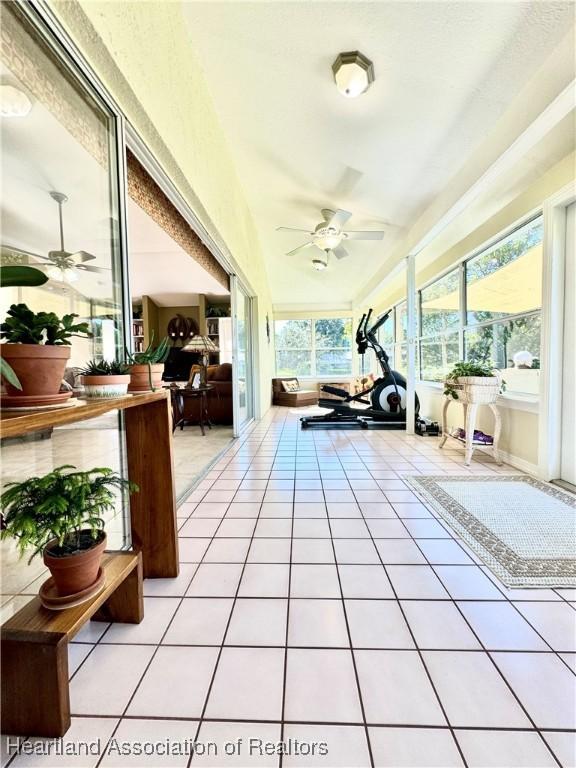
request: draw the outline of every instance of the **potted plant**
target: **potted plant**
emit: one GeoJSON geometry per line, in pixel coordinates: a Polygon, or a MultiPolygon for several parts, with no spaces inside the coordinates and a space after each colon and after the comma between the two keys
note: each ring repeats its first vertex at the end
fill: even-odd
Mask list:
{"type": "Polygon", "coordinates": [[[102,399],[126,396],[130,377],[128,366],[124,363],[119,361],[91,360],[80,371],[84,386],[86,399],[102,399]]]}
{"type": "Polygon", "coordinates": [[[505,383],[497,371],[488,365],[472,362],[460,361],[453,368],[446,377],[444,384],[444,395],[457,399],[464,403],[472,403],[487,404],[495,401],[499,393],[505,390],[505,383]]]}
{"type": "MultiPolygon", "coordinates": [[[[0,268],[0,283],[1,287],[37,287],[45,284],[48,280],[47,275],[38,269],[29,266],[21,265],[2,265],[0,268]]],[[[22,390],[21,384],[11,366],[2,355],[0,358],[0,376],[11,385],[18,390],[22,390]]]]}
{"type": "Polygon", "coordinates": [[[11,367],[20,384],[21,390],[7,379],[5,384],[8,397],[2,397],[2,403],[6,406],[37,406],[57,403],[71,396],[71,392],[59,393],[60,387],[67,361],[70,356],[70,339],[75,336],[90,336],[89,327],[87,322],[78,323],[74,322],[78,315],[68,314],[60,318],[54,313],[39,312],[35,313],[24,304],[13,304],[8,311],[6,320],[0,325],[0,332],[5,341],[1,347],[2,355],[11,367]]]}
{"type": "Polygon", "coordinates": [[[104,529],[103,513],[114,508],[114,490],[138,491],[137,487],[108,468],[96,468],[86,471],[77,471],[73,465],[62,465],[45,476],[30,478],[21,483],[8,483],[0,499],[4,513],[4,528],[0,534],[2,539],[10,537],[18,540],[18,547],[21,557],[33,549],[30,560],[42,551],[44,561],[51,573],[60,596],[70,596],[86,590],[96,582],[107,539],[104,529]]]}
{"type": "Polygon", "coordinates": [[[140,393],[154,390],[161,387],[164,364],[170,351],[169,340],[166,336],[158,345],[154,347],[154,334],[152,333],[151,342],[144,351],[136,353],[127,353],[127,364],[129,365],[130,377],[128,392],[133,393],[140,393]]]}

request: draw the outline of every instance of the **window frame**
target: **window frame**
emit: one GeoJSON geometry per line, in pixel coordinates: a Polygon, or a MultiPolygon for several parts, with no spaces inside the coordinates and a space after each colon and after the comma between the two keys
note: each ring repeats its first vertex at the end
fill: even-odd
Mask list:
{"type": "MultiPolygon", "coordinates": [[[[438,274],[418,289],[417,306],[418,349],[417,360],[417,377],[420,382],[430,386],[441,386],[441,383],[430,379],[420,379],[419,374],[422,369],[422,350],[421,343],[434,337],[423,335],[421,322],[422,318],[421,312],[422,292],[451,272],[459,269],[460,317],[458,328],[438,335],[458,333],[459,341],[459,353],[461,361],[465,359],[465,333],[472,330],[542,314],[542,307],[518,313],[501,318],[496,318],[474,323],[468,323],[467,304],[467,285],[466,274],[467,264],[478,256],[491,251],[497,248],[513,237],[515,233],[540,219],[544,222],[542,209],[538,209],[509,228],[500,233],[438,274]]],[[[516,397],[534,399],[534,395],[512,390],[508,396],[512,399],[516,397]]],[[[544,246],[544,234],[541,245],[544,246]]]]}
{"type": "Polygon", "coordinates": [[[353,344],[354,340],[353,325],[354,319],[352,315],[341,317],[313,317],[291,318],[274,318],[274,344],[275,372],[278,377],[278,353],[288,351],[297,351],[310,352],[311,362],[309,374],[293,374],[296,378],[303,379],[332,378],[339,377],[352,377],[354,368],[353,353],[353,344]],[[344,322],[350,321],[350,345],[346,347],[317,347],[316,342],[316,322],[324,320],[340,320],[344,322]],[[276,331],[276,324],[279,322],[289,322],[291,321],[309,321],[311,332],[311,346],[302,348],[290,347],[279,347],[277,342],[276,331]],[[350,368],[348,373],[333,374],[335,375],[317,373],[317,362],[316,355],[317,351],[322,352],[339,351],[346,352],[350,352],[350,368]]]}

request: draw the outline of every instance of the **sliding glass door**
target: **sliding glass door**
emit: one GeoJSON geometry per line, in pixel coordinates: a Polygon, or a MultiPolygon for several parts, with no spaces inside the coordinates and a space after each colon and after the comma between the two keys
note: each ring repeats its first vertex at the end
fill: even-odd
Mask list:
{"type": "Polygon", "coordinates": [[[233,320],[233,376],[234,398],[234,427],[235,435],[239,434],[242,429],[254,416],[253,350],[252,345],[252,299],[238,281],[237,277],[233,275],[231,281],[232,314],[233,320]]]}

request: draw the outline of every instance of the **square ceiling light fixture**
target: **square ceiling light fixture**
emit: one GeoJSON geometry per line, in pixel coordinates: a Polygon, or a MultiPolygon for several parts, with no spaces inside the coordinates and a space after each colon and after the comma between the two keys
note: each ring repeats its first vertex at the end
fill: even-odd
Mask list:
{"type": "Polygon", "coordinates": [[[357,51],[340,53],[337,57],[332,66],[335,82],[339,91],[348,98],[354,98],[366,92],[375,78],[373,63],[365,56],[357,51]]]}

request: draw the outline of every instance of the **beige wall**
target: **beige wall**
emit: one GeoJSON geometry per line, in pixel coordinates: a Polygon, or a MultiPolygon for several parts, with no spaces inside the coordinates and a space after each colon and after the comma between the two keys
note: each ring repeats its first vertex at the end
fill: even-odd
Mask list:
{"type": "Polygon", "coordinates": [[[147,347],[151,342],[153,337],[156,342],[161,338],[158,320],[158,307],[149,296],[142,296],[142,315],[143,323],[144,347],[147,347]]]}
{"type": "MultiPolygon", "coordinates": [[[[502,420],[502,435],[500,445],[501,450],[512,457],[521,461],[521,468],[534,469],[538,462],[538,427],[539,419],[538,414],[506,407],[500,409],[502,420]],[[527,468],[524,463],[532,466],[527,468]]],[[[440,422],[442,402],[442,389],[421,384],[418,388],[421,415],[440,422]]],[[[488,434],[494,435],[494,423],[490,410],[486,407],[480,407],[476,428],[481,430],[488,434]]],[[[462,406],[455,402],[449,406],[448,415],[448,427],[464,427],[462,406]]],[[[452,447],[458,446],[453,441],[452,447]]]]}
{"type": "Polygon", "coordinates": [[[166,307],[162,306],[158,308],[158,326],[160,337],[162,338],[167,335],[167,327],[171,319],[180,314],[186,317],[190,317],[198,323],[200,319],[199,308],[198,306],[186,306],[166,307]]]}
{"type": "Polygon", "coordinates": [[[260,407],[265,411],[270,401],[270,378],[273,368],[272,348],[265,341],[265,319],[267,312],[272,318],[272,307],[265,267],[256,230],[223,133],[218,121],[199,61],[189,41],[180,2],[138,2],[82,0],[51,0],[50,5],[117,103],[215,241],[228,251],[258,297],[258,341],[261,393],[260,407]]]}

